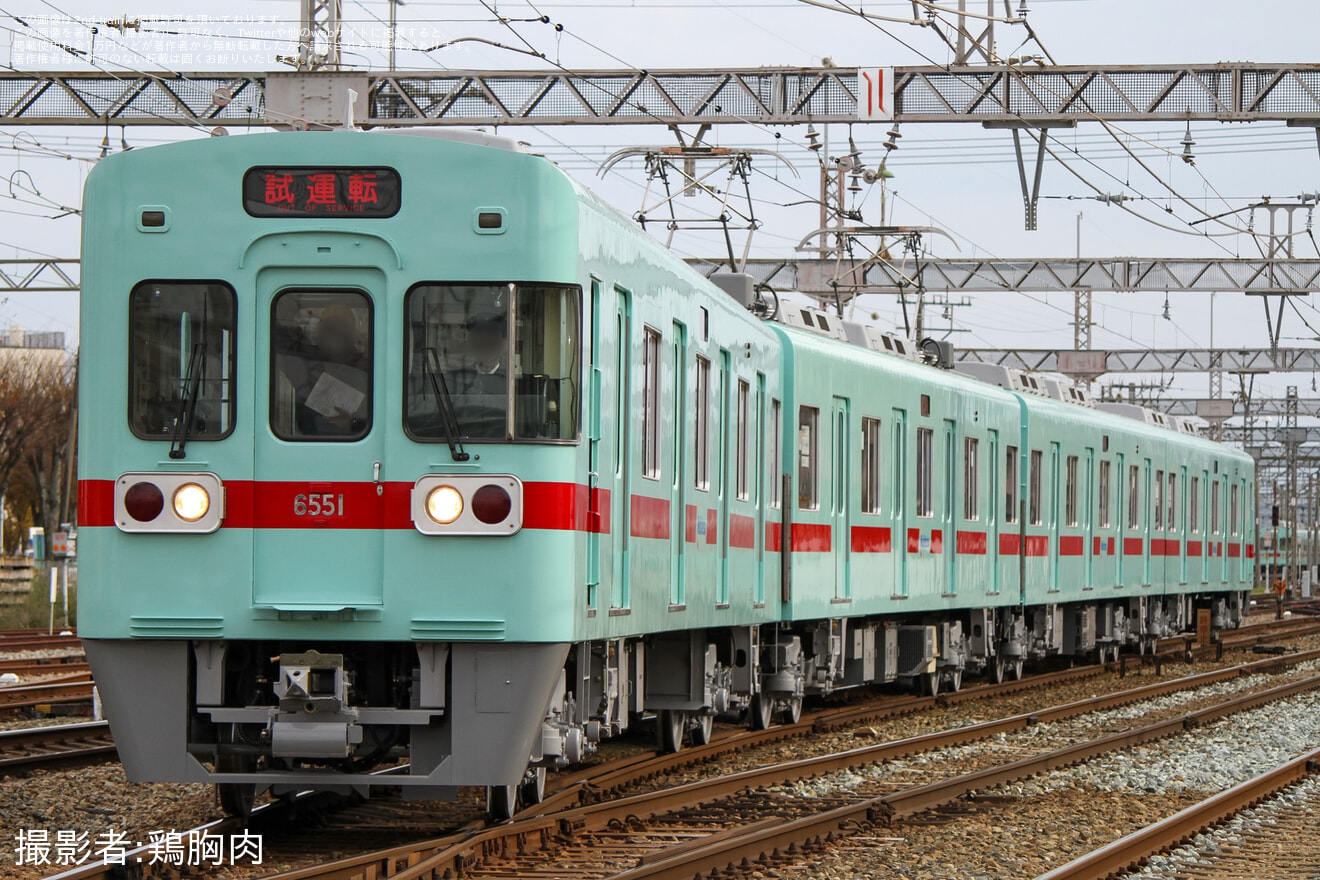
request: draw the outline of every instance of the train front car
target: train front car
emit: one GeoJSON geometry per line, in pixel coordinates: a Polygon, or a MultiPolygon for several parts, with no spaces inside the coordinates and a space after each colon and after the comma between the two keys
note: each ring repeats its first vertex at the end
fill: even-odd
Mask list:
{"type": "Polygon", "coordinates": [[[407,751],[409,772],[388,777],[410,797],[449,798],[460,785],[488,785],[509,804],[533,754],[540,755],[547,700],[559,682],[571,638],[574,585],[582,583],[577,487],[586,468],[580,437],[582,304],[577,241],[578,196],[562,172],[503,138],[324,131],[216,138],[123,153],[102,161],[87,180],[84,212],[80,468],[82,584],[79,626],[127,774],[134,781],[216,781],[228,809],[242,812],[256,791],[376,785],[370,769],[407,751]]]}

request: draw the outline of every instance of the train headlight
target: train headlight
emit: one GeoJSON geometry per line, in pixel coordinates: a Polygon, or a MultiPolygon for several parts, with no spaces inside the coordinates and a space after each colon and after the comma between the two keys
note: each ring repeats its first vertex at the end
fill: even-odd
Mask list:
{"type": "Polygon", "coordinates": [[[197,483],[191,482],[180,485],[174,492],[172,503],[175,514],[182,520],[189,523],[195,523],[205,517],[210,508],[210,496],[206,489],[197,483]]]}
{"type": "Polygon", "coordinates": [[[458,490],[449,485],[440,485],[430,491],[426,496],[425,509],[428,517],[437,524],[448,525],[456,521],[463,512],[464,505],[462,496],[458,490]]]}
{"type": "Polygon", "coordinates": [[[114,499],[115,526],[121,531],[129,533],[184,534],[208,534],[217,531],[224,521],[226,503],[224,483],[213,473],[132,472],[119,475],[115,482],[114,499]]]}
{"type": "Polygon", "coordinates": [[[516,476],[505,474],[429,474],[421,477],[414,483],[410,500],[411,519],[415,529],[425,535],[442,536],[507,536],[516,534],[523,528],[523,484],[516,476]]]}

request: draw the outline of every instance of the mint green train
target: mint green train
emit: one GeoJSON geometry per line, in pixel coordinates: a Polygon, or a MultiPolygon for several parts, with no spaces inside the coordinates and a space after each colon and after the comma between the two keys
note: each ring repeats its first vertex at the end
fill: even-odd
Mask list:
{"type": "Polygon", "coordinates": [[[586,757],[598,742],[653,718],[664,749],[707,739],[717,715],[760,727],[800,715],[803,698],[872,682],[957,688],[964,673],[1019,676],[1026,660],[1057,655],[1104,658],[1186,628],[1207,608],[1217,628],[1237,625],[1253,572],[1253,462],[1240,452],[1154,422],[1089,407],[1083,395],[1018,374],[972,376],[931,364],[906,341],[795,306],[772,316],[744,275],[704,279],[548,161],[505,138],[477,133],[411,130],[257,134],[192,141],[116,154],[100,162],[86,181],[82,266],[79,628],[130,780],[218,783],[226,808],[243,813],[258,790],[401,788],[407,798],[452,798],[460,786],[485,786],[499,816],[542,797],[546,772],[586,757]],[[381,778],[373,770],[403,759],[408,770],[381,778]]]}

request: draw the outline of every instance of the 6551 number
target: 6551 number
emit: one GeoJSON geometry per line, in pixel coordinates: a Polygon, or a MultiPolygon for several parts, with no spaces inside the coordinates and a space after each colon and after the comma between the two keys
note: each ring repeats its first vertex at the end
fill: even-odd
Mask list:
{"type": "Polygon", "coordinates": [[[336,495],[332,493],[297,494],[294,499],[294,516],[332,517],[345,515],[343,494],[336,495]]]}

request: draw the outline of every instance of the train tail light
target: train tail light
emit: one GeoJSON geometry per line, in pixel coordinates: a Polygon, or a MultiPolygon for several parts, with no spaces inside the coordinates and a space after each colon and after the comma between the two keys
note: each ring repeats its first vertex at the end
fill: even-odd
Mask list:
{"type": "Polygon", "coordinates": [[[219,477],[210,473],[126,473],[116,479],[114,503],[116,526],[125,533],[161,533],[204,534],[216,531],[224,520],[224,487],[219,477]]]}
{"type": "Polygon", "coordinates": [[[431,535],[511,535],[520,530],[522,523],[522,483],[511,475],[435,475],[423,476],[414,485],[411,504],[413,524],[420,533],[431,535]]]}

